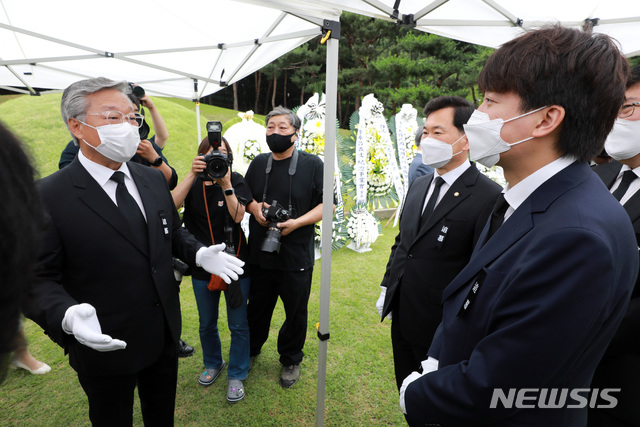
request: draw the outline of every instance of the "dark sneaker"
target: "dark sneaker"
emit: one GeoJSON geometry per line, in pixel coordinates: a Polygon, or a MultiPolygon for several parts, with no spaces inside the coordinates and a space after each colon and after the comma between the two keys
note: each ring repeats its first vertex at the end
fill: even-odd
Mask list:
{"type": "Polygon", "coordinates": [[[226,365],[227,364],[223,361],[221,367],[214,369],[206,369],[200,376],[198,380],[199,383],[204,386],[208,386],[214,383],[226,365]]]}
{"type": "Polygon", "coordinates": [[[178,357],[183,358],[189,357],[189,356],[193,355],[194,351],[194,348],[181,339],[179,340],[178,353],[178,357]]]}
{"type": "Polygon", "coordinates": [[[300,369],[299,365],[291,365],[289,366],[283,366],[280,381],[280,385],[285,388],[289,388],[296,384],[299,378],[300,374],[300,369]]]}
{"type": "Polygon", "coordinates": [[[240,380],[228,380],[227,396],[227,400],[232,403],[238,402],[244,398],[245,394],[242,381],[240,380]]]}

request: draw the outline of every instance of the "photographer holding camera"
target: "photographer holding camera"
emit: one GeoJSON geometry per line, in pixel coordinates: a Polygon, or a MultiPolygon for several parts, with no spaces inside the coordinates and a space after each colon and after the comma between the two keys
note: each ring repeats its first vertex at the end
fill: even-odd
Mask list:
{"type": "MultiPolygon", "coordinates": [[[[232,153],[229,144],[221,135],[222,127],[219,122],[208,122],[207,126],[208,136],[204,138],[198,149],[199,154],[193,161],[191,170],[172,192],[173,199],[177,208],[184,204],[185,208],[183,217],[186,228],[203,244],[226,243],[226,252],[246,261],[248,250],[245,236],[240,225],[245,212],[245,205],[253,198],[243,177],[238,173],[231,171],[232,153]]],[[[237,402],[244,398],[243,382],[247,376],[249,368],[249,329],[247,321],[247,299],[249,295],[250,278],[247,273],[224,288],[224,282],[200,268],[192,270],[192,285],[199,314],[199,331],[203,354],[204,370],[197,382],[206,387],[214,382],[225,367],[225,362],[222,357],[221,344],[217,326],[220,291],[225,290],[228,322],[231,338],[228,373],[227,398],[228,402],[237,402]]]]}
{"type": "Polygon", "coordinates": [[[322,219],[323,173],[323,163],[318,156],[295,149],[296,134],[301,124],[300,120],[291,110],[278,106],[266,116],[267,134],[266,140],[272,153],[259,154],[250,164],[245,178],[255,199],[246,207],[252,215],[249,224],[249,264],[251,264],[252,283],[249,300],[248,313],[251,343],[251,361],[257,356],[268,337],[272,314],[278,298],[282,300],[286,314],[286,319],[279,331],[278,350],[283,367],[280,379],[281,386],[287,388],[292,386],[298,381],[300,373],[299,365],[304,355],[303,350],[307,329],[307,308],[310,292],[314,260],[313,242],[314,238],[314,224],[322,219]]]}

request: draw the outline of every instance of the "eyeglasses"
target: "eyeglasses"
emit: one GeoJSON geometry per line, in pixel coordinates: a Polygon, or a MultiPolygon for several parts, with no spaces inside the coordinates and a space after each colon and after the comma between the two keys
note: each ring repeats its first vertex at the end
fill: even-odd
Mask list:
{"type": "Polygon", "coordinates": [[[121,124],[125,122],[125,121],[138,128],[142,126],[144,120],[144,116],[139,113],[131,113],[126,115],[119,111],[106,111],[99,113],[87,113],[84,115],[91,115],[102,116],[106,119],[109,124],[121,124]]]}
{"type": "Polygon", "coordinates": [[[620,109],[618,114],[618,118],[625,118],[629,117],[634,114],[635,107],[636,105],[640,105],[640,102],[631,102],[633,103],[624,104],[620,109]]]}

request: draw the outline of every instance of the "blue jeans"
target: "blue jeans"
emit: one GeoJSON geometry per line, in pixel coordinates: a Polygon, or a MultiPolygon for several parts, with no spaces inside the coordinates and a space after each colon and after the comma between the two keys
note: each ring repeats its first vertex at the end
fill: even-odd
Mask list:
{"type": "MultiPolygon", "coordinates": [[[[199,331],[205,369],[215,369],[220,367],[223,360],[220,339],[217,326],[219,307],[220,291],[208,291],[208,281],[192,278],[192,285],[198,309],[200,322],[199,331]]],[[[227,295],[225,291],[225,301],[227,301],[227,310],[228,326],[231,333],[231,341],[227,376],[229,380],[245,380],[248,374],[249,366],[249,330],[247,318],[247,302],[250,286],[250,277],[240,279],[243,301],[242,305],[234,309],[229,309],[227,295]]]]}

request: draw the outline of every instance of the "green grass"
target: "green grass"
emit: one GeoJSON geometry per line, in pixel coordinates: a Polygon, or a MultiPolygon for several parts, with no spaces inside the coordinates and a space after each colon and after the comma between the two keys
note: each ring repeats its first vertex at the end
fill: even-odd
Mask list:
{"type": "MultiPolygon", "coordinates": [[[[373,251],[360,254],[345,248],[333,253],[328,351],[324,423],[329,426],[401,425],[405,422],[399,407],[393,371],[389,321],[380,322],[375,307],[384,270],[397,229],[389,226],[372,246],[373,251]]],[[[197,379],[203,367],[198,334],[198,314],[189,278],[182,282],[183,338],[197,349],[194,356],[180,361],[176,408],[176,426],[212,425],[259,426],[315,426],[318,346],[315,324],[319,321],[320,265],[318,260],[315,268],[310,302],[305,358],[301,366],[301,380],[291,389],[282,389],[278,383],[280,368],[276,346],[277,332],[284,319],[284,311],[279,301],[274,314],[270,336],[245,383],[246,395],[244,400],[233,405],[227,403],[225,373],[208,389],[199,385],[197,379]]],[[[37,325],[27,320],[25,326],[32,354],[52,367],[52,371],[44,376],[32,375],[23,370],[12,371],[0,388],[0,426],[74,426],[89,425],[86,398],[62,350],[45,336],[37,325]]],[[[40,176],[47,176],[56,170],[60,153],[70,138],[59,114],[60,94],[37,97],[22,96],[0,97],[0,120],[16,133],[29,147],[40,176]]],[[[164,153],[181,178],[188,170],[197,148],[195,105],[187,101],[154,98],[171,134],[164,153]]],[[[236,112],[201,104],[202,133],[207,120],[218,120],[225,123],[236,118],[236,112]]],[[[221,304],[219,324],[224,356],[228,357],[229,335],[224,304],[221,304]]],[[[137,398],[134,413],[134,425],[142,425],[137,398]]]]}

